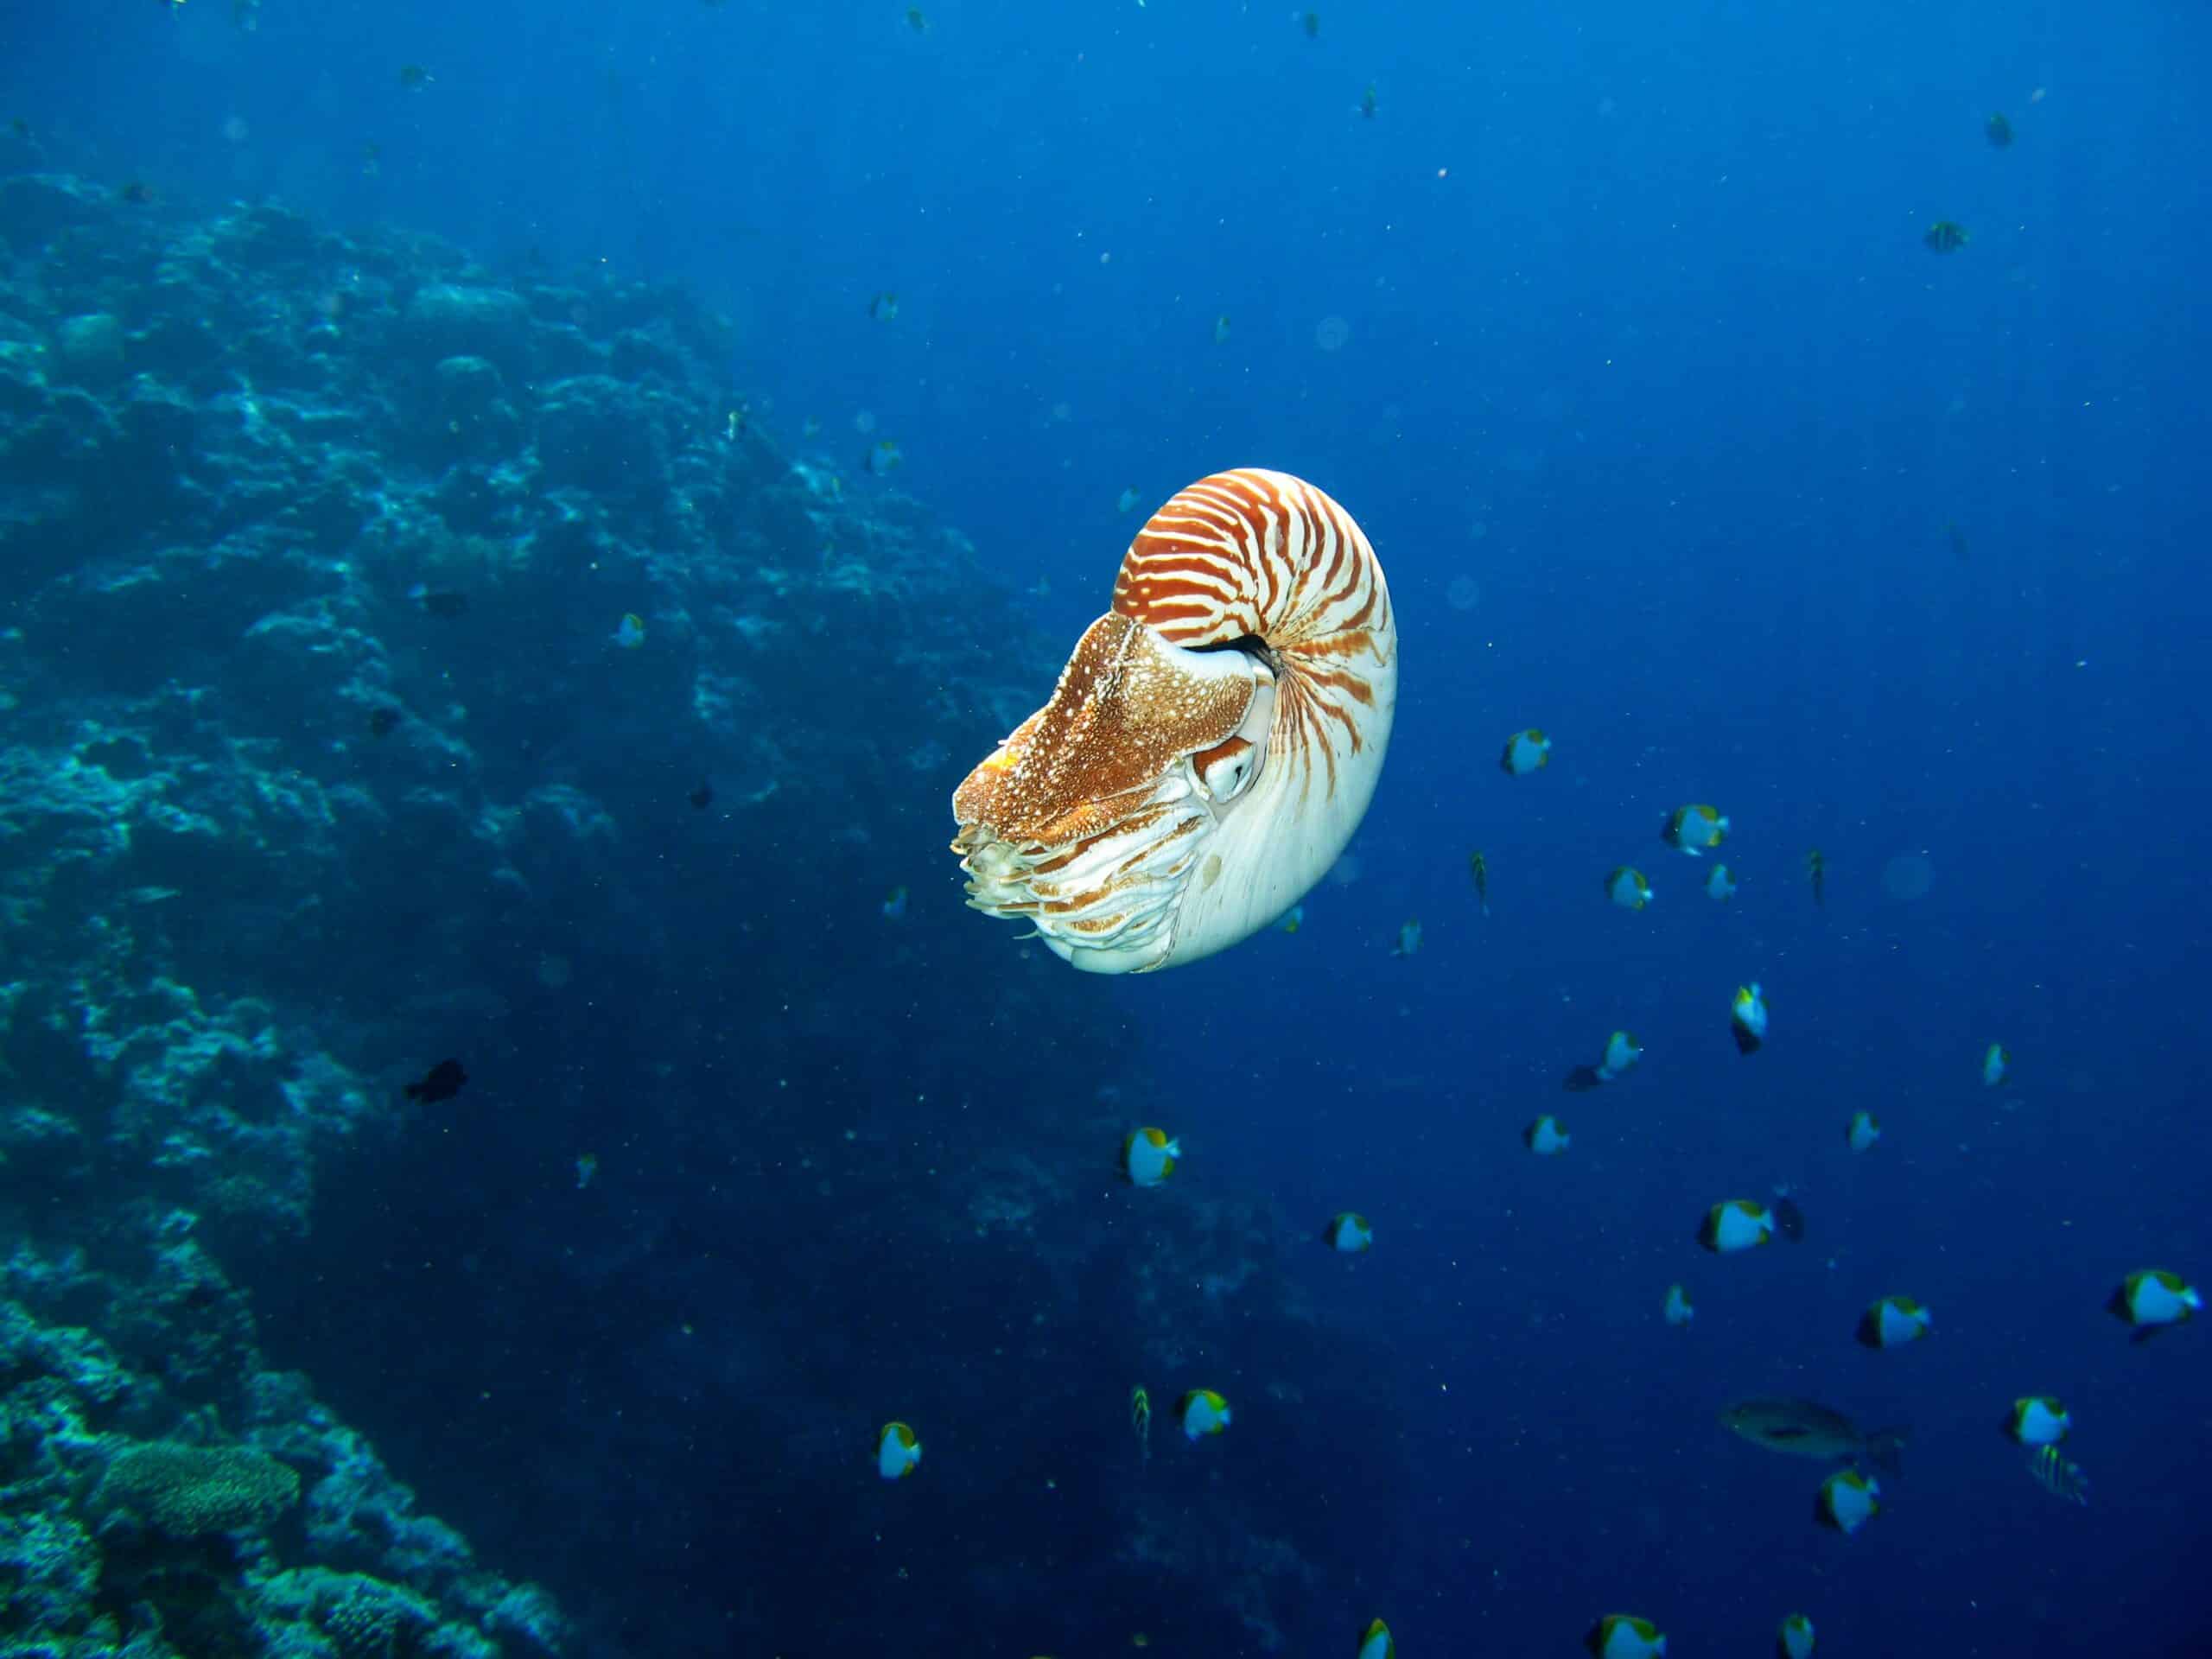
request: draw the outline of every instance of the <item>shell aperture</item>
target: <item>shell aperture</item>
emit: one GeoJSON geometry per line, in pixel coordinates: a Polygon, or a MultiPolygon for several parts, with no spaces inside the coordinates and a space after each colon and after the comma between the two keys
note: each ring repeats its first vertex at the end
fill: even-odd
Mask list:
{"type": "Polygon", "coordinates": [[[1049,949],[1080,969],[1105,973],[1145,971],[1204,958],[1265,928],[1313,886],[1343,849],[1366,810],[1381,770],[1396,702],[1397,642],[1387,585],[1367,539],[1344,509],[1315,486],[1281,473],[1239,468],[1191,484],[1155,512],[1133,540],[1117,576],[1112,608],[1084,630],[1048,702],[1016,728],[954,791],[957,839],[972,908],[1033,924],[1049,949]]]}

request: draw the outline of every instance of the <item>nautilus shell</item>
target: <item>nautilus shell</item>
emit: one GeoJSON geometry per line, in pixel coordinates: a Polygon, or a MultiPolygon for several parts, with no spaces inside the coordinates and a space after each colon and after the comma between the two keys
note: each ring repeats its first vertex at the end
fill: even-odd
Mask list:
{"type": "Polygon", "coordinates": [[[1103,973],[1146,971],[1207,957],[1267,926],[1310,889],[1343,850],[1367,809],[1384,760],[1396,698],[1397,643],[1387,583],[1367,538],[1341,506],[1317,487],[1282,473],[1243,468],[1203,478],[1173,497],[1138,532],[1122,561],[1110,610],[1084,630],[1047,704],[1021,723],[956,790],[952,802],[970,906],[1029,924],[1055,953],[1081,969],[1103,973]]]}

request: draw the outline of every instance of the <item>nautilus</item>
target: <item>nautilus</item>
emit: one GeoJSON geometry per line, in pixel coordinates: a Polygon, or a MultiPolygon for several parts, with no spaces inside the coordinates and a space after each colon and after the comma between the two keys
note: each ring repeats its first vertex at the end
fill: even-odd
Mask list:
{"type": "Polygon", "coordinates": [[[1388,586],[1370,544],[1351,517],[1320,488],[1278,471],[1240,469],[1212,474],[1177,493],[1137,532],[1120,566],[1110,609],[1083,632],[1047,703],[1018,726],[954,791],[956,839],[971,908],[1031,925],[1050,950],[1081,970],[1109,974],[1147,971],[1204,959],[1265,928],[1308,891],[1341,853],[1367,810],[1382,766],[1396,702],[1397,643],[1388,586]]]}

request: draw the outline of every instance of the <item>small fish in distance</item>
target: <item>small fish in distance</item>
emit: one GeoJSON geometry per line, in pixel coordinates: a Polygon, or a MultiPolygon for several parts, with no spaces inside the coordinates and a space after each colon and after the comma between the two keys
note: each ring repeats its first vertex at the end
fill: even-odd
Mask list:
{"type": "Polygon", "coordinates": [[[428,1104],[442,1102],[454,1097],[468,1080],[461,1064],[455,1058],[446,1058],[435,1064],[421,1081],[407,1084],[404,1090],[407,1098],[428,1104]]]}
{"type": "Polygon", "coordinates": [[[434,591],[425,584],[416,583],[409,590],[408,598],[427,614],[447,618],[457,617],[467,613],[468,607],[467,596],[461,592],[449,590],[434,591]]]}
{"type": "Polygon", "coordinates": [[[1605,877],[1605,888],[1611,901],[1621,907],[1641,912],[1649,902],[1654,893],[1645,877],[1631,867],[1617,867],[1605,877]]]}
{"type": "Polygon", "coordinates": [[[1892,1475],[1899,1473],[1907,1431],[1896,1427],[1863,1433],[1847,1416],[1815,1402],[1784,1397],[1763,1397],[1735,1402],[1724,1408],[1719,1420],[1725,1427],[1754,1444],[1786,1455],[1826,1461],[1851,1460],[1892,1475]]]}
{"type": "Polygon", "coordinates": [[[1778,1187],[1775,1191],[1775,1201],[1771,1207],[1776,1230],[1787,1240],[1793,1243],[1803,1241],[1806,1227],[1806,1217],[1801,1207],[1786,1189],[1778,1187]]]}

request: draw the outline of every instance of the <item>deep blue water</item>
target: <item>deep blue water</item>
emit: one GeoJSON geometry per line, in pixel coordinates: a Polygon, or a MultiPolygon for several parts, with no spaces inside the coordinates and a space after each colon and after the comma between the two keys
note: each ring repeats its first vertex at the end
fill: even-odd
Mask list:
{"type": "MultiPolygon", "coordinates": [[[[1785,1611],[1818,1621],[1824,1654],[2203,1651],[2200,1330],[2134,1348],[2101,1305],[2119,1276],[2158,1264],[2212,1278],[2202,1106],[2211,700],[2202,66],[2212,22],[2183,4],[1320,8],[1318,39],[1287,4],[264,4],[249,35],[216,0],[10,22],[0,117],[21,112],[68,163],[184,200],[273,193],[340,227],[393,222],[440,232],[497,265],[639,273],[695,287],[739,321],[732,391],[797,448],[849,469],[875,435],[906,455],[898,480],[1069,640],[1103,605],[1138,512],[1224,466],[1281,467],[1313,479],[1367,529],[1392,582],[1402,632],[1402,700],[1384,783],[1296,934],[1164,976],[1084,987],[1124,1072],[1055,1077],[1022,1062],[991,985],[928,997],[927,1019],[893,968],[856,952],[840,1018],[889,1026],[825,1109],[933,1159],[1000,1152],[989,1118],[949,1124],[921,1073],[1160,1123],[1185,1140],[1174,1184],[1132,1195],[1110,1182],[1110,1142],[1053,1218],[1017,1296],[998,1268],[933,1240],[898,1290],[836,1283],[792,1301],[766,1267],[671,1299],[802,1329],[847,1323],[842,1374],[877,1416],[911,1414],[931,1447],[917,1479],[883,1491],[810,1447],[715,1446],[712,1414],[688,1429],[710,1491],[526,1484],[487,1502],[461,1449],[472,1438],[415,1406],[346,1401],[486,1554],[626,1618],[660,1592],[604,1556],[605,1582],[532,1525],[550,1505],[698,1515],[685,1591],[741,1578],[776,1610],[773,1651],[1125,1651],[1129,1630],[1176,1646],[1179,1589],[1103,1570],[1128,1526],[1128,1484],[1154,1482],[1199,1535],[1319,1508],[1335,1547],[1275,1607],[1292,1651],[1346,1654],[1376,1612],[1408,1654],[1567,1652],[1595,1612],[1657,1619],[1681,1655],[1758,1652],[1785,1611]],[[1113,1255],[1077,1295],[1050,1268],[1052,1228],[1126,1241],[1126,1274],[1149,1206],[1249,1204],[1272,1237],[1355,1207],[1374,1218],[1372,1255],[1343,1262],[1289,1244],[1268,1273],[1310,1312],[1312,1338],[1117,1300],[1113,1255]],[[1812,1524],[1810,1466],[1763,1456],[1719,1431],[1725,1401],[1758,1392],[1832,1401],[1863,1421],[1910,1423],[1908,1471],[1888,1510],[1845,1541],[1812,1524]],[[2037,1491],[1995,1430],[2015,1395],[2063,1395],[2082,1425],[2068,1446],[2094,1481],[2092,1509],[2037,1491]],[[1812,1218],[1802,1244],[1713,1260],[1689,1242],[1708,1203],[1783,1182],[1812,1218]],[[1661,846],[1662,815],[1709,799],[1731,815],[1732,906],[1661,846]],[[909,1375],[883,1301],[972,1339],[973,1370],[909,1375]],[[1906,1292],[1936,1310],[1932,1341],[1869,1354],[1852,1325],[1873,1297],[1906,1292]],[[1230,1433],[1187,1448],[1165,1421],[1182,1388],[1211,1382],[1238,1403],[1230,1433]],[[1130,1459],[1124,1396],[1188,1319],[1184,1363],[1147,1376],[1161,1418],[1148,1465],[1130,1459]],[[1556,1079],[1625,1025],[1648,1046],[1639,1070],[1593,1096],[1556,1079]],[[1774,1036],[1740,1059],[1727,1040],[1729,994],[1763,982],[1774,1036]],[[1522,780],[1497,767],[1504,734],[1539,725],[1557,748],[1522,780]],[[1599,879],[1641,865],[1658,897],[1636,915],[1605,904],[1599,879]],[[1518,1132],[1556,1109],[1575,1133],[1567,1157],[1528,1156],[1518,1132]],[[1039,1399],[1052,1436],[1002,1432],[1006,1389],[1039,1399]],[[1853,1158],[1851,1112],[1882,1116],[1887,1138],[1853,1158]],[[1670,1281],[1698,1300],[1695,1326],[1666,1328],[1670,1281]],[[1494,913],[1476,914],[1468,851],[1484,849],[1494,913]],[[1900,897],[1885,870],[1924,859],[1932,884],[1900,897]],[[2016,1071],[1985,1089],[1983,1046],[2001,1040],[2016,1071]],[[1964,249],[1922,245],[1935,219],[1967,226],[1964,249]],[[808,1607],[861,1611],[820,1642],[808,1607]],[[1993,148],[1983,118],[2002,110],[2017,141],[1993,148]]],[[[650,1229],[653,1205],[757,1236],[823,1220],[770,1187],[704,1219],[682,1148],[609,1227],[650,1229]]],[[[994,925],[962,909],[940,798],[911,817],[912,931],[929,940],[994,925]]],[[[510,1070],[642,1075],[618,1037],[518,1019],[510,1070]]],[[[591,1387],[539,1374],[582,1439],[607,1414],[652,1411],[652,1354],[611,1354],[591,1387]]],[[[558,1356],[558,1304],[487,1269],[474,1289],[523,1351],[558,1356]]],[[[620,1134],[619,1103],[587,1091],[550,1160],[620,1134]]],[[[416,1214],[404,1224],[477,1246],[468,1218],[416,1214]]],[[[1065,971],[1004,939],[1007,976],[1065,971]]],[[[343,1344],[312,1335],[293,1362],[336,1366],[343,1344]]],[[[963,765],[1002,734],[947,730],[963,765]]]]}

